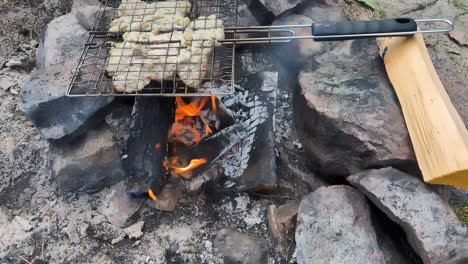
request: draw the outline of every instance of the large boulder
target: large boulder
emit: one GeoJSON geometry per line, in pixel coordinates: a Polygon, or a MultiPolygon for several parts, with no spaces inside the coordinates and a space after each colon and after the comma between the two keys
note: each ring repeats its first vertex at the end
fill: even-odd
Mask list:
{"type": "Polygon", "coordinates": [[[413,248],[426,264],[445,264],[468,263],[468,228],[462,225],[448,205],[435,191],[419,179],[392,168],[384,168],[384,169],[364,171],[347,177],[348,181],[362,192],[389,217],[403,228],[409,241],[413,248]]]}
{"type": "Polygon", "coordinates": [[[369,167],[392,165],[411,169],[415,168],[415,159],[408,133],[392,87],[388,79],[374,40],[365,39],[343,42],[333,50],[316,57],[316,61],[305,66],[298,77],[299,87],[296,92],[294,107],[297,130],[307,154],[316,161],[320,170],[325,174],[332,175],[345,176],[369,167]]]}
{"type": "Polygon", "coordinates": [[[106,125],[101,125],[98,129],[88,131],[85,136],[57,149],[52,149],[52,163],[53,175],[57,182],[61,190],[69,191],[68,190],[84,192],[96,192],[111,186],[124,178],[125,174],[122,166],[120,150],[116,142],[113,138],[112,133],[106,125]]]}
{"type": "Polygon", "coordinates": [[[67,141],[86,131],[89,127],[93,127],[105,117],[105,111],[100,111],[113,101],[113,97],[93,98],[66,97],[66,92],[72,78],[72,72],[76,66],[89,33],[81,26],[73,14],[68,14],[54,20],[48,25],[37,53],[37,60],[38,68],[32,72],[22,88],[20,100],[20,109],[44,135],[49,141],[67,141]]]}
{"type": "Polygon", "coordinates": [[[296,232],[295,236],[296,242],[296,250],[297,262],[300,264],[313,264],[354,263],[368,264],[385,263],[385,258],[377,243],[376,234],[372,226],[370,215],[369,207],[365,198],[361,193],[352,187],[336,185],[328,187],[322,187],[302,199],[299,209],[296,232]]]}

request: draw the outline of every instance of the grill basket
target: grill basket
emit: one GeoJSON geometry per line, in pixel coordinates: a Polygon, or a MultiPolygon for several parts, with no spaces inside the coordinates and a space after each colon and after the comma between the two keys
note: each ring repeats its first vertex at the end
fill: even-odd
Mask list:
{"type": "MultiPolygon", "coordinates": [[[[206,73],[198,87],[188,87],[179,76],[175,75],[169,79],[153,80],[141,91],[131,92],[124,91],[118,92],[114,86],[111,77],[106,70],[113,42],[123,42],[122,33],[109,34],[109,26],[113,20],[120,17],[118,10],[121,0],[104,0],[97,15],[96,21],[86,43],[77,67],[74,72],[71,83],[67,92],[67,96],[199,96],[204,96],[232,94],[234,90],[234,69],[235,43],[225,43],[212,49],[207,62],[203,65],[206,69],[206,73]]],[[[224,22],[224,27],[235,27],[237,22],[237,0],[191,0],[192,5],[189,17],[192,21],[201,16],[215,15],[224,22]]],[[[131,17],[133,22],[141,21],[137,14],[144,14],[148,8],[147,4],[159,2],[155,1],[142,2],[138,0],[130,0],[129,4],[134,4],[131,17]]],[[[172,41],[166,44],[172,48],[166,50],[175,50],[177,54],[171,51],[167,56],[176,55],[180,54],[181,46],[178,42],[172,41]]],[[[139,69],[138,76],[145,76],[145,70],[139,69]]],[[[163,77],[166,66],[161,69],[163,77]]],[[[174,67],[183,67],[175,63],[174,67]]]]}

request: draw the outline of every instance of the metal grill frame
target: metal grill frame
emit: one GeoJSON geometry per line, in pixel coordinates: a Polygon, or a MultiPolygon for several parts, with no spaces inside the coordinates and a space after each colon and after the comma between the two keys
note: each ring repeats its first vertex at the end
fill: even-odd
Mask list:
{"type": "MultiPolygon", "coordinates": [[[[75,70],[69,87],[67,91],[67,96],[75,97],[92,96],[90,97],[105,96],[200,96],[225,95],[232,94],[234,90],[235,43],[225,43],[218,47],[214,47],[208,61],[208,70],[199,87],[190,87],[184,84],[181,78],[175,74],[171,80],[159,81],[152,81],[143,90],[134,92],[118,92],[112,83],[112,79],[106,71],[110,49],[109,42],[122,42],[121,37],[123,33],[109,34],[108,29],[110,22],[119,17],[118,10],[121,0],[103,0],[94,24],[75,70]],[[215,75],[216,71],[220,75],[215,75]]],[[[192,7],[189,17],[192,21],[201,16],[216,14],[218,18],[223,20],[225,28],[236,26],[237,20],[238,0],[190,0],[192,7]]],[[[165,1],[154,0],[146,2],[145,7],[138,10],[146,10],[146,4],[165,1]]],[[[145,3],[138,0],[128,3],[145,3]]],[[[166,44],[170,47],[175,41],[166,44]]],[[[132,20],[136,16],[132,14],[132,20]]],[[[178,52],[180,52],[180,44],[178,52]]],[[[141,73],[140,69],[139,78],[141,73]]]]}

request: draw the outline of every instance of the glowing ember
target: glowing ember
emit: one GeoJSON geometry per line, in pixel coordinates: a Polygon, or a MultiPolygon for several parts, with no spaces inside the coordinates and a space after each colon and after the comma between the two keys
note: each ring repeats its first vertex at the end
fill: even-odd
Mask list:
{"type": "Polygon", "coordinates": [[[181,173],[186,172],[199,166],[207,162],[207,160],[203,158],[201,159],[195,159],[191,160],[189,165],[185,167],[181,168],[173,166],[170,167],[173,168],[175,173],[181,173]]]}
{"type": "Polygon", "coordinates": [[[184,122],[180,123],[174,123],[171,129],[170,136],[168,137],[176,139],[177,141],[181,142],[185,145],[189,146],[199,142],[201,141],[202,137],[201,131],[189,123],[188,122],[184,122]]]}
{"type": "Polygon", "coordinates": [[[157,200],[158,198],[157,197],[151,189],[148,189],[148,194],[152,200],[157,200]]]}

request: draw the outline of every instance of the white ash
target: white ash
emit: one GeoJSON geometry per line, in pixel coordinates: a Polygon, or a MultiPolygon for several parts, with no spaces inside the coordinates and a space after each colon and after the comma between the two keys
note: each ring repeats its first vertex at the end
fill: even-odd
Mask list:
{"type": "Polygon", "coordinates": [[[226,219],[228,226],[236,225],[241,226],[247,231],[256,233],[260,233],[267,228],[265,219],[266,207],[263,203],[256,203],[252,202],[247,194],[242,194],[232,200],[225,201],[218,210],[228,215],[235,215],[235,218],[230,218],[226,219]]]}
{"type": "Polygon", "coordinates": [[[263,72],[263,82],[261,88],[262,91],[269,92],[274,91],[278,86],[278,80],[279,74],[276,70],[276,72],[265,71],[267,72],[263,72]]]}
{"type": "Polygon", "coordinates": [[[3,90],[7,90],[14,86],[16,83],[13,78],[9,77],[10,76],[5,76],[0,79],[0,86],[3,90]]]}
{"type": "Polygon", "coordinates": [[[126,229],[125,231],[129,238],[132,239],[138,239],[143,236],[143,231],[144,221],[140,221],[127,228],[126,229]]]}
{"type": "Polygon", "coordinates": [[[213,243],[210,241],[204,238],[203,241],[203,246],[204,248],[200,256],[202,261],[202,263],[214,263],[213,260],[213,243]]]}
{"type": "Polygon", "coordinates": [[[254,139],[257,126],[265,122],[268,117],[267,108],[257,95],[253,95],[240,86],[236,85],[235,88],[236,92],[232,95],[223,97],[222,101],[226,107],[232,111],[235,119],[242,124],[246,132],[246,136],[243,138],[221,157],[217,162],[223,169],[226,176],[236,178],[241,176],[246,168],[247,168],[250,157],[250,153],[254,139]]]}

